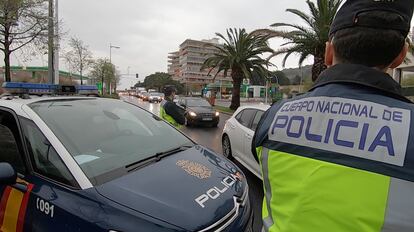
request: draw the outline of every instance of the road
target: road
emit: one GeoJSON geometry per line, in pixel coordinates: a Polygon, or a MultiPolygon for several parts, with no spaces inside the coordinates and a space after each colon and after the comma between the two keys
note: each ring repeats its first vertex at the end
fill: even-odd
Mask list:
{"type": "MultiPolygon", "coordinates": [[[[221,134],[226,120],[230,118],[230,116],[225,114],[221,114],[219,124],[217,128],[203,127],[183,127],[182,131],[189,137],[199,144],[200,144],[211,149],[217,153],[222,155],[221,140],[221,134]]],[[[261,180],[252,174],[246,169],[236,161],[235,162],[242,170],[245,174],[249,184],[249,193],[251,204],[253,208],[254,214],[254,231],[261,232],[261,210],[263,195],[263,191],[262,184],[261,180]]],[[[124,100],[137,105],[153,113],[154,114],[159,115],[159,110],[160,104],[156,104],[145,102],[137,98],[133,97],[129,97],[125,96],[123,99],[124,100]]]]}

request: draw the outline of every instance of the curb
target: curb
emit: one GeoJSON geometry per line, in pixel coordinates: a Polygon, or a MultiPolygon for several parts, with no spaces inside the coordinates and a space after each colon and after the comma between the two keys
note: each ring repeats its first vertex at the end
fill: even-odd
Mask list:
{"type": "Polygon", "coordinates": [[[225,111],[216,110],[222,114],[229,115],[227,116],[232,116],[233,114],[234,113],[223,112],[225,111]]]}

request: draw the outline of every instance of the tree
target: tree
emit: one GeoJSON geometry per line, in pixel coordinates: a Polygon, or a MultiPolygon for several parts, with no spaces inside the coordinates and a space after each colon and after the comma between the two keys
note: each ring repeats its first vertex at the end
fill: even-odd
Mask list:
{"type": "MultiPolygon", "coordinates": [[[[270,72],[269,80],[271,83],[275,83],[281,85],[290,85],[290,81],[287,77],[285,73],[281,71],[270,72]]],[[[266,79],[263,78],[254,72],[252,74],[251,80],[251,84],[254,85],[259,85],[263,86],[266,85],[266,79]]]]}
{"type": "Polygon", "coordinates": [[[235,110],[240,106],[240,87],[243,79],[246,78],[251,79],[253,71],[262,78],[266,78],[269,77],[269,73],[268,66],[272,65],[269,61],[260,57],[264,53],[273,51],[272,50],[267,43],[268,37],[264,35],[248,33],[243,29],[227,29],[227,38],[219,33],[215,34],[226,42],[222,45],[217,45],[213,44],[209,45],[215,47],[219,52],[211,57],[207,58],[201,69],[210,68],[209,73],[216,72],[214,78],[222,71],[226,77],[228,72],[231,72],[233,83],[232,99],[230,109],[235,110]]]}
{"type": "Polygon", "coordinates": [[[161,89],[170,78],[171,80],[171,76],[169,74],[162,72],[157,72],[155,73],[150,75],[144,78],[144,86],[148,89],[156,89],[159,91],[161,91],[161,89]]]}
{"type": "Polygon", "coordinates": [[[266,79],[263,78],[258,75],[257,73],[253,72],[251,78],[251,85],[257,85],[264,86],[266,83],[266,79]]]}
{"type": "Polygon", "coordinates": [[[116,70],[114,65],[110,63],[108,59],[97,59],[92,65],[92,69],[90,75],[98,80],[100,80],[102,84],[102,92],[104,92],[104,83],[106,86],[107,93],[109,93],[110,89],[109,87],[114,80],[116,80],[116,70]]]}
{"type": "Polygon", "coordinates": [[[139,81],[139,82],[134,85],[135,88],[141,87],[145,87],[145,86],[144,82],[139,81]]]}
{"type": "Polygon", "coordinates": [[[31,43],[35,42],[43,37],[47,36],[48,22],[48,0],[0,0],[0,50],[4,53],[5,73],[6,81],[11,81],[10,62],[10,55],[14,52],[31,43]]]}
{"type": "Polygon", "coordinates": [[[288,41],[284,44],[271,55],[269,59],[278,55],[285,54],[282,64],[284,66],[289,56],[295,53],[299,55],[299,67],[309,56],[313,56],[312,77],[312,81],[316,80],[321,72],[327,68],[324,62],[325,44],[328,40],[330,26],[339,7],[342,1],[343,0],[317,0],[316,6],[312,1],[308,0],[306,2],[309,8],[310,14],[301,11],[296,9],[287,9],[286,11],[291,13],[301,18],[306,23],[306,27],[298,24],[282,23],[275,23],[270,26],[278,28],[283,27],[293,28],[291,31],[262,29],[256,30],[255,33],[262,34],[266,34],[272,37],[279,37],[288,41]]]}
{"type": "Polygon", "coordinates": [[[184,86],[180,83],[179,82],[172,79],[170,74],[162,72],[157,72],[155,73],[150,75],[146,77],[145,78],[143,83],[142,86],[145,86],[146,89],[156,89],[160,92],[162,92],[163,87],[166,85],[173,85],[176,87],[177,91],[178,94],[182,93],[184,89],[184,86]]]}
{"type": "Polygon", "coordinates": [[[298,75],[295,75],[293,79],[291,80],[291,84],[294,85],[299,85],[303,83],[301,83],[302,81],[302,77],[298,75]]]}
{"type": "Polygon", "coordinates": [[[290,81],[289,79],[284,72],[280,71],[275,71],[275,73],[274,71],[271,79],[272,83],[278,83],[278,84],[283,86],[286,85],[290,85],[290,81]]]}
{"type": "Polygon", "coordinates": [[[84,42],[78,38],[72,37],[69,41],[69,45],[71,49],[70,51],[66,52],[64,56],[67,63],[70,69],[75,72],[79,74],[81,78],[81,85],[83,85],[83,78],[82,80],[83,71],[86,70],[91,67],[92,63],[93,63],[92,58],[92,52],[89,50],[88,45],[84,44],[84,42]]]}

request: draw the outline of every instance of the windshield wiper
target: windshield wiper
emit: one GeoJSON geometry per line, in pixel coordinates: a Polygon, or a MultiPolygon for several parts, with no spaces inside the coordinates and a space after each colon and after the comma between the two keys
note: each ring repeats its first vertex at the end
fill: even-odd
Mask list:
{"type": "Polygon", "coordinates": [[[184,145],[182,146],[165,151],[156,153],[154,157],[158,160],[156,161],[158,161],[167,156],[180,152],[192,147],[191,145],[184,145]]]}
{"type": "Polygon", "coordinates": [[[193,147],[193,145],[184,145],[172,149],[166,150],[168,151],[159,152],[154,155],[142,160],[138,161],[135,162],[125,166],[128,170],[128,172],[131,172],[146,166],[150,164],[151,163],[160,161],[163,158],[168,156],[185,150],[189,148],[193,147]]]}

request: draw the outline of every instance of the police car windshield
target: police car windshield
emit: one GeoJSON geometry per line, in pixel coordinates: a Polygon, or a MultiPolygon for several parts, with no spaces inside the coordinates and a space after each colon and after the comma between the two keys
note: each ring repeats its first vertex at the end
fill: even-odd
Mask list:
{"type": "Polygon", "coordinates": [[[94,184],[100,184],[122,175],[128,173],[124,170],[126,165],[144,160],[161,152],[183,146],[194,145],[191,141],[166,123],[149,113],[136,106],[117,100],[90,98],[92,99],[63,100],[43,101],[30,104],[31,108],[39,115],[59,139],[94,184]]]}

